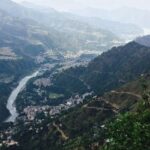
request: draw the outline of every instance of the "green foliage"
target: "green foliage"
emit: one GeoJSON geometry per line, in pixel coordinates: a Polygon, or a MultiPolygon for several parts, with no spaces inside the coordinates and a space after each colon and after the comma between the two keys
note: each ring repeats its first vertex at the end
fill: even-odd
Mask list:
{"type": "Polygon", "coordinates": [[[109,51],[104,53],[95,59],[89,64],[85,77],[85,81],[94,89],[97,94],[104,94],[102,93],[118,87],[132,80],[136,79],[139,75],[144,73],[148,73],[150,68],[150,64],[148,60],[150,59],[150,52],[149,48],[140,45],[134,42],[131,42],[124,46],[117,47],[113,48],[109,51]]]}
{"type": "Polygon", "coordinates": [[[108,126],[108,139],[105,141],[107,142],[104,147],[103,149],[106,150],[127,150],[149,150],[150,148],[150,140],[149,142],[150,134],[150,121],[149,123],[150,117],[150,110],[146,110],[142,113],[128,113],[124,115],[119,116],[115,121],[108,126]]]}
{"type": "Polygon", "coordinates": [[[138,107],[138,111],[136,112],[131,112],[123,114],[125,115],[120,115],[116,120],[108,125],[108,133],[106,141],[106,143],[104,146],[103,150],[128,150],[126,149],[131,150],[150,150],[150,111],[149,100],[150,96],[148,90],[147,92],[148,86],[145,80],[143,80],[142,85],[144,92],[143,96],[143,100],[140,101],[138,107]]]}
{"type": "Polygon", "coordinates": [[[78,68],[71,68],[68,70],[66,70],[61,73],[56,75],[56,77],[54,77],[54,81],[53,81],[55,86],[58,86],[62,88],[67,90],[69,92],[73,94],[76,93],[82,94],[86,92],[88,90],[86,84],[85,86],[84,80],[83,82],[81,78],[83,71],[86,69],[83,67],[78,67],[80,68],[76,67],[78,68]]]}
{"type": "Polygon", "coordinates": [[[150,55],[150,49],[135,42],[131,42],[124,46],[117,47],[113,48],[109,51],[104,53],[96,58],[92,61],[91,61],[87,67],[78,67],[74,69],[70,68],[69,69],[64,71],[56,77],[55,84],[65,86],[73,91],[77,92],[81,91],[85,89],[86,90],[83,85],[83,83],[91,87],[91,88],[95,93],[99,95],[103,95],[104,93],[121,86],[124,84],[136,79],[142,74],[147,73],[149,73],[150,67],[150,61],[149,63],[150,55]]]}
{"type": "Polygon", "coordinates": [[[64,97],[64,95],[63,94],[51,93],[49,95],[50,100],[51,99],[56,99],[64,97]]]}

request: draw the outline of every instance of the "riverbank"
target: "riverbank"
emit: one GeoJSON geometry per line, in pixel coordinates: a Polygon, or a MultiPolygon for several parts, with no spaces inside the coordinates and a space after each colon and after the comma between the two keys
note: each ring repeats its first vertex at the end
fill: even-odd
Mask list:
{"type": "Polygon", "coordinates": [[[9,117],[6,121],[7,122],[14,122],[16,119],[18,115],[15,103],[15,101],[18,95],[22,90],[30,79],[37,76],[39,72],[40,71],[37,71],[32,74],[23,78],[19,83],[17,87],[13,90],[9,97],[7,102],[7,106],[6,106],[9,111],[11,115],[9,117]]]}

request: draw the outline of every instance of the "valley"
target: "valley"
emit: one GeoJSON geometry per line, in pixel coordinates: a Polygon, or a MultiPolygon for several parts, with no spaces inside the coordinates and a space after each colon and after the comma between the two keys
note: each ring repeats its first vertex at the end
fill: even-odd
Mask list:
{"type": "Polygon", "coordinates": [[[105,127],[110,121],[115,119],[120,114],[128,112],[135,112],[139,109],[138,106],[143,98],[143,93],[142,84],[148,84],[147,86],[149,89],[149,62],[148,64],[150,48],[133,41],[134,42],[129,43],[124,46],[113,48],[92,60],[85,63],[85,59],[70,59],[59,62],[43,64],[37,76],[28,81],[25,88],[19,93],[16,99],[16,108],[19,114],[14,125],[10,122],[1,124],[1,140],[3,143],[7,143],[8,148],[13,147],[16,149],[22,147],[21,150],[24,150],[24,145],[28,145],[25,149],[31,150],[41,146],[44,149],[60,149],[64,150],[72,148],[81,147],[84,149],[90,149],[94,146],[96,149],[105,144],[106,138],[105,134],[107,129],[105,127]],[[121,62],[117,65],[116,59],[121,62]],[[90,80],[91,75],[95,77],[90,80]],[[6,140],[9,136],[11,140],[6,140]],[[30,142],[32,138],[32,145],[30,142]],[[13,146],[10,145],[14,142],[13,146]],[[71,62],[73,63],[71,68],[71,62]]]}
{"type": "Polygon", "coordinates": [[[136,17],[143,21],[143,15],[148,17],[147,11],[132,8],[126,8],[110,10],[102,10],[94,8],[90,8],[76,11],[63,11],[41,5],[40,6],[24,2],[17,2],[10,0],[1,0],[0,3],[0,103],[0,150],[128,150],[136,150],[150,149],[150,144],[149,140],[150,136],[150,68],[150,35],[143,33],[148,31],[149,25],[149,21],[139,23],[136,17]],[[126,11],[131,10],[131,17],[128,21],[126,14],[130,14],[126,11]]]}

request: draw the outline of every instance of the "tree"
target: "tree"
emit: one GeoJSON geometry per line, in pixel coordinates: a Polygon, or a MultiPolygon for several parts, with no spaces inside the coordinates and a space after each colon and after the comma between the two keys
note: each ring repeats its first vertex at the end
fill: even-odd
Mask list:
{"type": "Polygon", "coordinates": [[[136,112],[129,112],[119,116],[118,118],[107,126],[107,137],[103,150],[150,150],[150,108],[150,92],[149,92],[147,83],[143,79],[142,83],[143,91],[143,98],[138,106],[138,111],[136,112]]]}

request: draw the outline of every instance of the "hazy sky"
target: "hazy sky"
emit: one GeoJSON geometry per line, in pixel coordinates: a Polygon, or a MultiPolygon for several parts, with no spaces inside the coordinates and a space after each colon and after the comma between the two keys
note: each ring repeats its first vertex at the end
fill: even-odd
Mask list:
{"type": "Polygon", "coordinates": [[[135,7],[137,8],[150,10],[150,0],[15,0],[13,1],[20,2],[24,1],[31,2],[36,4],[40,4],[63,10],[68,9],[74,9],[88,7],[94,7],[107,9],[111,9],[120,7],[124,6],[135,7]]]}

